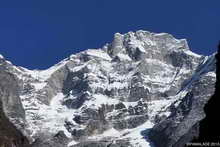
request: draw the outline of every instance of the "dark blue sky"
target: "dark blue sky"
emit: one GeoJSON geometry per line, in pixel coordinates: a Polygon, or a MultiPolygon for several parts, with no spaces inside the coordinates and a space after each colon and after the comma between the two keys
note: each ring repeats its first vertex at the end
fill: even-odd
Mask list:
{"type": "Polygon", "coordinates": [[[2,54],[16,65],[27,67],[31,69],[35,68],[42,69],[46,68],[54,64],[73,53],[89,48],[97,48],[102,46],[106,43],[111,41],[115,32],[125,33],[129,31],[135,31],[140,29],[155,32],[167,32],[172,34],[177,38],[186,38],[192,50],[197,53],[208,55],[216,51],[216,47],[217,43],[220,38],[220,0],[143,0],[6,0],[8,1],[0,0],[0,54],[2,54]]]}

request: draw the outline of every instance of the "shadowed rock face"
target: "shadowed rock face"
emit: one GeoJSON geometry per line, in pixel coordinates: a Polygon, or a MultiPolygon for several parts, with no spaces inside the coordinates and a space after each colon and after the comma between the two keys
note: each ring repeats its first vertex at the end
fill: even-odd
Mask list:
{"type": "Polygon", "coordinates": [[[1,109],[0,116],[0,146],[7,147],[29,147],[29,143],[27,139],[14,125],[8,119],[3,112],[2,105],[1,101],[0,103],[0,111],[1,109]]]}
{"type": "MultiPolygon", "coordinates": [[[[9,122],[8,116],[11,116],[9,117],[13,119],[12,121],[18,123],[23,123],[15,120],[17,119],[24,119],[25,117],[24,111],[18,94],[18,90],[19,88],[17,82],[18,82],[14,75],[13,75],[9,73],[1,66],[0,67],[0,146],[3,147],[29,147],[29,143],[27,138],[20,132],[10,120],[9,122]],[[6,114],[8,115],[7,117],[6,114]]],[[[17,126],[20,127],[24,124],[16,124],[20,126],[17,126]]]]}
{"type": "Polygon", "coordinates": [[[168,118],[154,126],[149,135],[150,139],[154,142],[157,147],[181,147],[185,146],[185,144],[189,142],[194,138],[198,137],[199,133],[199,122],[203,119],[205,115],[203,110],[204,106],[208,101],[211,96],[214,92],[215,88],[215,77],[211,78],[207,75],[208,76],[203,76],[200,80],[196,81],[192,86],[192,90],[188,92],[188,93],[182,100],[178,107],[172,111],[171,115],[168,118]]]}
{"type": "Polygon", "coordinates": [[[220,44],[219,42],[218,48],[218,52],[216,55],[217,62],[216,65],[216,78],[217,78],[215,86],[215,91],[214,95],[213,95],[205,106],[204,110],[205,110],[206,117],[199,123],[200,128],[199,129],[199,137],[193,140],[195,142],[212,142],[216,143],[219,142],[220,138],[220,118],[215,114],[219,112],[219,105],[220,99],[219,101],[220,91],[220,44]]]}
{"type": "Polygon", "coordinates": [[[31,142],[33,147],[64,147],[69,144],[75,147],[137,147],[146,147],[151,145],[148,135],[155,145],[166,147],[173,146],[181,146],[194,136],[198,135],[198,122],[204,118],[203,108],[214,91],[215,75],[215,60],[213,55],[209,56],[204,56],[195,54],[190,51],[185,39],[175,39],[172,35],[164,33],[157,34],[144,31],[137,31],[124,34],[116,33],[112,43],[106,45],[100,49],[89,49],[74,55],[73,55],[48,69],[40,71],[38,70],[29,70],[21,67],[17,67],[13,65],[0,56],[0,93],[2,104],[6,117],[24,134],[28,137],[31,142]]]}
{"type": "Polygon", "coordinates": [[[45,138],[39,138],[36,140],[35,141],[35,142],[31,144],[31,147],[64,147],[68,145],[69,139],[70,138],[67,138],[63,131],[58,132],[56,135],[55,135],[51,137],[45,138]]]}
{"type": "Polygon", "coordinates": [[[18,81],[15,76],[10,73],[9,73],[6,71],[3,70],[5,69],[0,67],[0,82],[1,80],[0,87],[1,92],[0,94],[2,103],[4,110],[5,113],[12,118],[19,118],[24,119],[25,117],[25,112],[22,106],[22,104],[19,97],[19,90],[18,81]]]}

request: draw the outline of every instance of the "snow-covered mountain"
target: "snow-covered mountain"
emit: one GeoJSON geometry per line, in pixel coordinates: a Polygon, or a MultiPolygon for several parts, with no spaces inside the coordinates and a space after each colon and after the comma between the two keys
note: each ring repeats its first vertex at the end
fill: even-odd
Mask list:
{"type": "Polygon", "coordinates": [[[182,146],[188,141],[197,135],[198,131],[198,122],[204,118],[203,107],[214,93],[215,77],[215,55],[207,56],[198,55],[190,51],[185,39],[175,39],[172,35],[165,33],[153,33],[145,31],[137,31],[124,34],[116,33],[112,42],[99,49],[89,49],[73,55],[50,68],[45,70],[29,70],[25,68],[16,66],[5,60],[3,56],[0,56],[0,75],[1,80],[0,89],[0,96],[4,112],[9,119],[16,127],[29,141],[32,147],[40,147],[121,147],[182,146]],[[5,79],[6,75],[11,75],[15,80],[5,79]],[[12,88],[10,82],[16,83],[12,88]]]}

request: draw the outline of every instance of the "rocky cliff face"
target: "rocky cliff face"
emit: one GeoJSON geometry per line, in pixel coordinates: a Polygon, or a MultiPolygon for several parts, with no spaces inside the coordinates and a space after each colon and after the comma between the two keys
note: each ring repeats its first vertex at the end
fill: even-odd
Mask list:
{"type": "Polygon", "coordinates": [[[219,105],[220,85],[220,43],[218,46],[218,52],[216,55],[216,61],[217,59],[216,66],[216,76],[215,92],[214,94],[205,106],[204,108],[206,116],[199,124],[200,125],[199,132],[199,137],[194,139],[193,142],[195,143],[208,142],[213,145],[218,143],[220,138],[220,125],[219,127],[220,122],[220,118],[212,114],[215,114],[217,111],[218,113],[219,105]]]}
{"type": "MultiPolygon", "coordinates": [[[[214,93],[215,75],[215,60],[214,55],[208,56],[197,55],[189,50],[186,40],[182,39],[181,40],[175,39],[172,35],[164,33],[157,34],[144,31],[138,31],[125,34],[116,33],[112,42],[99,49],[89,49],[73,55],[50,68],[46,70],[30,70],[20,67],[16,67],[9,62],[2,58],[1,68],[7,68],[9,74],[14,76],[19,81],[17,87],[9,86],[14,93],[13,97],[8,90],[4,97],[2,95],[4,111],[9,119],[22,133],[34,147],[62,147],[66,146],[73,147],[117,147],[122,146],[126,147],[167,146],[182,146],[198,133],[198,122],[204,118],[203,107],[214,93]],[[14,98],[16,101],[6,101],[14,98]]],[[[6,82],[2,78],[1,81],[6,82]]]]}
{"type": "Polygon", "coordinates": [[[25,117],[25,112],[22,105],[21,101],[19,97],[19,92],[18,80],[9,70],[5,65],[8,64],[2,59],[0,59],[0,65],[1,63],[0,70],[0,121],[0,146],[3,147],[28,147],[28,140],[21,132],[25,133],[25,132],[20,130],[25,129],[24,123],[25,117]]]}

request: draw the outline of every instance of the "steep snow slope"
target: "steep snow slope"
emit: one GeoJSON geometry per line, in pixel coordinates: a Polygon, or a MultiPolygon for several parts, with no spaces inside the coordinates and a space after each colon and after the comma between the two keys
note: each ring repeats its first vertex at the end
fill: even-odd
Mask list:
{"type": "MultiPolygon", "coordinates": [[[[213,95],[213,87],[215,80],[215,59],[213,55],[207,57],[193,53],[189,49],[186,40],[182,39],[175,39],[172,35],[165,33],[158,34],[145,31],[137,31],[124,34],[116,33],[112,42],[99,49],[91,49],[75,54],[46,70],[29,70],[21,67],[17,67],[9,63],[2,58],[4,64],[12,74],[16,75],[20,81],[20,98],[25,111],[25,120],[24,124],[27,135],[34,146],[45,146],[49,144],[59,147],[68,146],[74,146],[81,147],[88,145],[92,147],[98,144],[102,147],[107,146],[128,146],[137,147],[154,146],[148,137],[148,133],[154,128],[165,121],[172,116],[180,117],[174,114],[186,99],[194,99],[194,97],[201,97],[200,102],[210,97],[203,97],[196,92],[189,98],[189,93],[195,92],[196,83],[206,78],[209,79],[203,83],[207,87],[202,91],[207,91],[209,95],[213,95]],[[60,131],[64,131],[64,135],[59,139],[60,131]]],[[[185,106],[187,110],[191,111],[191,107],[185,106]]],[[[198,112],[201,117],[204,112],[198,112]]],[[[181,136],[187,134],[187,129],[181,136]]],[[[185,118],[189,114],[184,114],[185,118]]],[[[203,108],[202,104],[199,108],[203,108]]]]}

